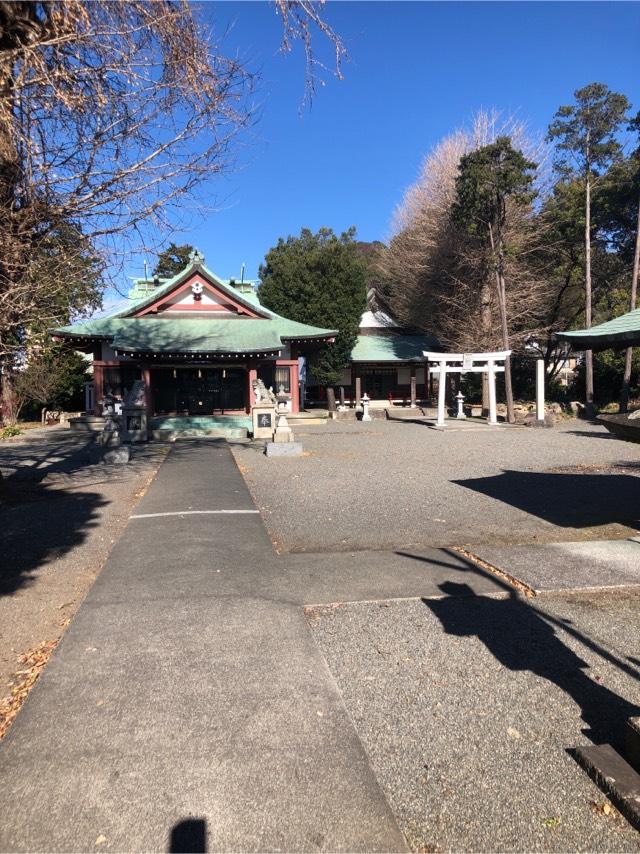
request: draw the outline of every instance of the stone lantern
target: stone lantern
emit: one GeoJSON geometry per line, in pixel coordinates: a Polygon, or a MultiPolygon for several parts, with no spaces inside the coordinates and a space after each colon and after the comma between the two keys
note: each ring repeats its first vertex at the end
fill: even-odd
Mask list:
{"type": "Polygon", "coordinates": [[[362,414],[361,421],[366,422],[373,421],[369,412],[369,408],[370,398],[366,392],[362,395],[361,402],[362,410],[362,414]]]}
{"type": "Polygon", "coordinates": [[[147,414],[145,386],[143,380],[136,380],[131,388],[124,398],[122,406],[122,439],[126,442],[145,442],[148,438],[147,414]]]}

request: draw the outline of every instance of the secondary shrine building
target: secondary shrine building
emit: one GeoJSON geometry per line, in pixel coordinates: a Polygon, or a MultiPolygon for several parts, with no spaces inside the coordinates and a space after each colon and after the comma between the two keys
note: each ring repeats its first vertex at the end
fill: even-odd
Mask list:
{"type": "MultiPolygon", "coordinates": [[[[370,290],[367,310],[362,314],[355,346],[351,353],[350,364],[343,372],[337,385],[344,388],[345,399],[352,407],[359,403],[362,394],[367,393],[374,405],[407,404],[415,400],[426,401],[430,395],[428,368],[424,355],[425,350],[440,349],[440,342],[433,336],[403,327],[376,306],[375,294],[370,290]]],[[[314,379],[311,373],[308,382],[308,397],[314,401],[322,401],[325,395],[324,390],[314,379]]]]}
{"type": "Polygon", "coordinates": [[[337,331],[302,324],[280,316],[262,306],[252,284],[221,279],[207,268],[200,253],[194,251],[190,264],[172,279],[135,280],[126,308],[110,315],[53,330],[54,337],[66,341],[76,349],[92,353],[95,410],[100,413],[100,402],[107,392],[119,399],[137,378],[144,380],[148,413],[153,416],[200,416],[246,414],[254,401],[252,381],[259,379],[276,390],[281,386],[291,395],[291,411],[299,412],[299,360],[320,344],[332,340],[337,331]]]}

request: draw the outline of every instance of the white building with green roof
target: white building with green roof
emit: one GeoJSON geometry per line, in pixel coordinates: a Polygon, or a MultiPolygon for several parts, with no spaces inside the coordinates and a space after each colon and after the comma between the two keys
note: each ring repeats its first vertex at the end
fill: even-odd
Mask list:
{"type": "MultiPolygon", "coordinates": [[[[433,336],[400,327],[394,320],[375,306],[375,299],[371,298],[369,309],[362,314],[357,341],[351,353],[351,363],[344,371],[339,383],[344,389],[346,403],[353,405],[359,403],[362,394],[366,392],[374,405],[411,404],[415,405],[416,401],[425,401],[430,397],[428,371],[423,351],[441,349],[438,340],[433,336]]],[[[322,400],[323,391],[310,375],[308,392],[311,398],[322,400]]]]}

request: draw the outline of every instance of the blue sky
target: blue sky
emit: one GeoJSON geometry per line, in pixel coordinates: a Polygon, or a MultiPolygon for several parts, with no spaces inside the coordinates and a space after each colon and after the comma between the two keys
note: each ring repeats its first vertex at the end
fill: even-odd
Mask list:
{"type": "MultiPolygon", "coordinates": [[[[300,50],[284,57],[278,52],[282,24],[266,1],[204,4],[198,11],[217,31],[233,24],[226,49],[239,51],[253,69],[262,72],[256,96],[261,105],[261,119],[238,152],[235,171],[210,183],[210,198],[218,209],[174,240],[196,244],[205,254],[208,266],[224,277],[238,275],[242,261],[247,263],[247,277],[255,278],[266,251],[282,236],[327,225],[338,231],[355,224],[361,240],[385,239],[394,208],[416,175],[423,157],[439,139],[467,121],[480,106],[517,114],[535,130],[544,131],[559,104],[571,102],[573,90],[597,79],[626,94],[636,110],[640,109],[640,72],[638,64],[640,37],[640,3],[452,3],[328,2],[324,15],[345,40],[350,55],[341,81],[327,76],[310,109],[300,112],[305,65],[300,50]]],[[[141,267],[127,272],[141,276],[141,267]]]]}

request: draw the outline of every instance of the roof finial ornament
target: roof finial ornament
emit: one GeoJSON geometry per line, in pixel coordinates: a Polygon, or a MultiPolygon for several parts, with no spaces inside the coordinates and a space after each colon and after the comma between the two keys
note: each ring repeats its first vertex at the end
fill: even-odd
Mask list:
{"type": "Polygon", "coordinates": [[[194,248],[188,257],[192,265],[193,264],[204,266],[205,260],[204,254],[198,249],[194,248]]]}

